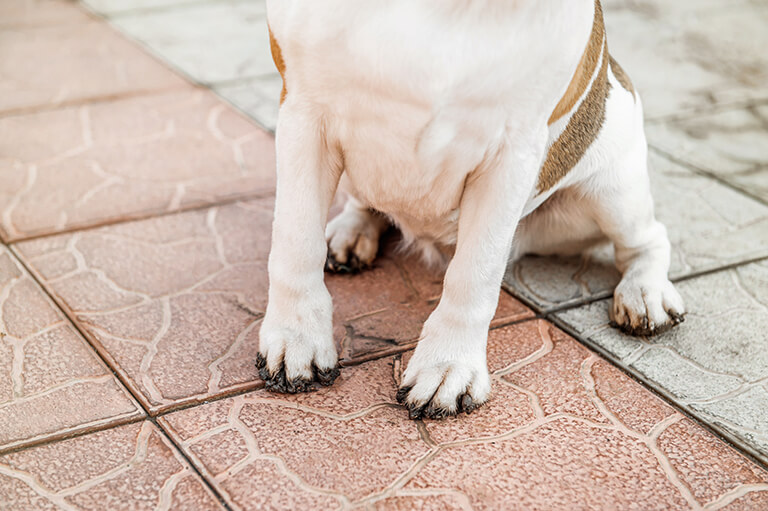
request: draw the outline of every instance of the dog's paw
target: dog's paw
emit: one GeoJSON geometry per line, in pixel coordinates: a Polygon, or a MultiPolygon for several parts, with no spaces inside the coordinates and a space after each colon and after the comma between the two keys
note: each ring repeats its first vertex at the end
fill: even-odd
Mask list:
{"type": "Polygon", "coordinates": [[[317,384],[324,386],[331,385],[339,375],[338,358],[331,334],[322,334],[310,335],[286,328],[271,328],[266,322],[260,332],[260,348],[256,360],[256,368],[268,391],[286,393],[308,392],[315,390],[317,384]]]}
{"type": "Polygon", "coordinates": [[[638,336],[650,336],[664,332],[684,321],[685,310],[683,300],[671,282],[665,279],[659,282],[648,282],[637,279],[623,279],[615,290],[611,318],[613,324],[627,334],[638,336]]]}
{"type": "Polygon", "coordinates": [[[433,360],[422,354],[432,352],[425,350],[420,353],[418,347],[403,376],[403,382],[396,395],[397,401],[407,408],[410,420],[424,418],[439,419],[465,412],[469,414],[487,401],[491,387],[489,375],[484,357],[475,357],[433,360]]]}
{"type": "Polygon", "coordinates": [[[386,227],[386,220],[371,212],[358,210],[346,210],[330,221],[326,229],[326,238],[328,245],[328,253],[325,270],[332,273],[357,273],[371,266],[378,252],[380,236],[386,227]]]}

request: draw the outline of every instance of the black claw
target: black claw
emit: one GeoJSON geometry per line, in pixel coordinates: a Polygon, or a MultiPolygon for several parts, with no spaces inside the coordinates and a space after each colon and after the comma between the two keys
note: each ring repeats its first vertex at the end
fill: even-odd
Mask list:
{"type": "Polygon", "coordinates": [[[319,370],[313,366],[313,379],[296,378],[289,381],[286,376],[284,366],[282,363],[280,367],[274,374],[269,371],[265,357],[258,352],[255,363],[260,378],[265,382],[265,389],[271,392],[292,394],[306,392],[311,392],[316,390],[314,383],[316,382],[323,386],[327,386],[331,385],[341,372],[338,366],[327,370],[319,370]]]}
{"type": "Polygon", "coordinates": [[[340,369],[338,365],[332,368],[325,370],[318,369],[316,366],[313,366],[314,379],[323,386],[329,386],[334,383],[336,379],[340,374],[340,369]]]}
{"type": "Polygon", "coordinates": [[[407,409],[409,414],[409,419],[414,420],[421,419],[424,415],[425,406],[407,405],[407,409]]]}
{"type": "Polygon", "coordinates": [[[396,401],[400,404],[404,404],[407,396],[410,391],[413,387],[402,387],[397,391],[396,396],[396,401]]]}
{"type": "Polygon", "coordinates": [[[369,266],[363,263],[362,263],[357,255],[351,252],[346,263],[341,263],[336,260],[330,250],[329,250],[324,268],[326,272],[344,274],[358,274],[369,266]]]}
{"type": "Polygon", "coordinates": [[[459,411],[463,411],[467,413],[471,413],[475,408],[472,398],[468,393],[464,393],[457,401],[457,408],[459,411]]]}
{"type": "Polygon", "coordinates": [[[683,314],[668,312],[670,320],[658,326],[650,327],[648,318],[644,317],[641,323],[641,325],[634,327],[629,324],[618,324],[612,321],[610,326],[617,328],[627,335],[649,337],[661,334],[682,323],[685,319],[683,314]]]}

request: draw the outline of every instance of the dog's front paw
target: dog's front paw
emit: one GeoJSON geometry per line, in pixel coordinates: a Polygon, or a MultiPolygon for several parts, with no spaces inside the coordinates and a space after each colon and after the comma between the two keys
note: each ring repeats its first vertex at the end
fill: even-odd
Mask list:
{"type": "Polygon", "coordinates": [[[319,331],[312,333],[304,329],[285,327],[274,327],[266,320],[260,331],[260,347],[256,363],[260,378],[264,380],[266,389],[273,392],[290,393],[306,392],[315,390],[317,384],[325,386],[331,385],[339,375],[338,358],[331,333],[319,331]]]}
{"type": "Polygon", "coordinates": [[[426,349],[420,350],[422,345],[420,342],[403,376],[403,382],[397,393],[397,401],[406,407],[411,419],[429,418],[438,419],[454,415],[461,412],[470,413],[488,400],[491,386],[484,353],[479,353],[475,356],[446,356],[443,352],[440,357],[435,350],[426,349]]]}
{"type": "Polygon", "coordinates": [[[625,333],[637,336],[650,336],[664,332],[684,321],[684,305],[681,297],[671,282],[665,279],[658,282],[654,282],[637,278],[629,278],[621,281],[614,293],[614,300],[611,315],[612,322],[625,333]]]}

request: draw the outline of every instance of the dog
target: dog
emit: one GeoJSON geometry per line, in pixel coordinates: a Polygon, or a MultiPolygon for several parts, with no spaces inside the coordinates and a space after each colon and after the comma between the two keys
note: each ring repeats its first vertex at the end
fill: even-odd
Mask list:
{"type": "Polygon", "coordinates": [[[442,246],[454,246],[438,305],[426,321],[396,396],[414,418],[437,418],[473,410],[488,399],[491,385],[486,362],[487,337],[508,259],[528,254],[577,254],[605,240],[613,243],[621,280],[615,290],[611,317],[625,332],[651,336],[682,321],[685,305],[668,278],[670,247],[665,227],[655,219],[649,183],[641,101],[626,73],[609,54],[600,0],[325,0],[321,2],[267,0],[267,15],[273,59],[284,80],[276,134],[277,182],[271,252],[268,260],[269,292],[256,365],[269,390],[294,393],[333,383],[339,372],[332,332],[332,302],[324,283],[324,270],[360,270],[374,261],[382,233],[392,224],[430,260],[440,259],[442,246]],[[327,224],[328,212],[338,188],[349,196],[342,212],[327,224]]]}

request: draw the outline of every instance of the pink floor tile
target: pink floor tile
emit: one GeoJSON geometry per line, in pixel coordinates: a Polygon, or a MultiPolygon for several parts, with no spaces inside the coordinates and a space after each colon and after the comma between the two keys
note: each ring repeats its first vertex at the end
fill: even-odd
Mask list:
{"type": "Polygon", "coordinates": [[[165,415],[158,420],[235,509],[280,509],[316,506],[333,509],[351,505],[380,509],[668,509],[733,508],[760,509],[768,495],[768,474],[651,394],[634,381],[543,320],[531,320],[492,331],[488,348],[504,360],[493,377],[494,391],[491,402],[471,415],[439,421],[409,421],[405,410],[394,403],[394,393],[408,354],[385,358],[344,369],[336,385],[311,394],[288,396],[271,394],[261,390],[165,415]],[[520,338],[529,347],[518,352],[506,351],[502,345],[520,338]],[[554,368],[533,379],[527,370],[543,362],[554,368]]]}
{"type": "MultiPolygon", "coordinates": [[[[266,306],[267,277],[266,272],[272,213],[272,198],[262,199],[17,243],[16,248],[24,259],[105,356],[124,377],[153,413],[182,404],[260,386],[254,365],[260,321],[266,306]]],[[[373,269],[356,276],[329,276],[325,279],[334,298],[336,337],[344,361],[352,362],[406,350],[417,338],[423,321],[436,304],[433,293],[440,286],[441,275],[427,271],[420,262],[396,254],[391,242],[373,269]]],[[[531,311],[503,292],[495,322],[509,322],[533,316],[531,311]]]]}
{"type": "Polygon", "coordinates": [[[162,433],[150,422],[141,422],[23,451],[0,456],[0,509],[19,511],[64,510],[126,510],[135,511],[165,509],[193,511],[224,510],[222,506],[162,433]]]}
{"type": "Polygon", "coordinates": [[[177,210],[247,196],[271,194],[274,188],[274,139],[217,99],[212,93],[189,86],[176,91],[18,116],[0,117],[0,226],[0,235],[11,240],[177,210]]]}
{"type": "Polygon", "coordinates": [[[72,327],[5,248],[0,247],[0,452],[30,444],[138,418],[144,414],[124,388],[98,358],[96,354],[72,327]]]}

